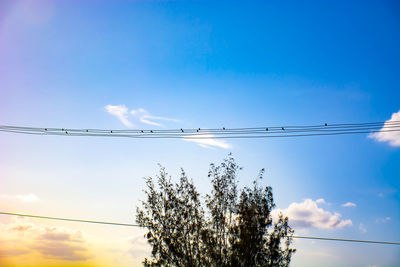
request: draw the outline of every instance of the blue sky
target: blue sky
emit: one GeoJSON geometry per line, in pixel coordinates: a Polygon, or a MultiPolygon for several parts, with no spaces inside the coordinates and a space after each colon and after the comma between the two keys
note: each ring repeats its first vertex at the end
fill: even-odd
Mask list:
{"type": "MultiPolygon", "coordinates": [[[[106,1],[2,1],[0,7],[0,124],[43,127],[50,127],[127,129],[126,125],[106,110],[106,106],[127,107],[127,117],[133,128],[155,128],[240,127],[278,125],[385,121],[400,110],[400,6],[394,1],[255,1],[106,1]],[[143,115],[162,126],[150,125],[143,121],[143,115]],[[163,120],[155,117],[171,118],[179,121],[163,120]]],[[[9,211],[116,221],[133,222],[135,207],[144,187],[143,177],[157,174],[157,163],[161,163],[176,178],[183,166],[203,193],[210,189],[206,173],[210,162],[218,163],[231,152],[244,168],[239,177],[243,186],[249,184],[261,168],[266,168],[265,183],[273,186],[277,208],[289,212],[296,208],[309,208],[315,215],[350,223],[337,228],[319,224],[295,230],[299,234],[396,241],[400,240],[399,202],[400,148],[363,135],[263,140],[227,140],[228,148],[210,145],[206,147],[182,140],[139,140],[103,138],[11,135],[2,133],[0,140],[0,181],[1,209],[9,211]],[[356,207],[341,207],[348,202],[354,203],[356,207]],[[24,198],[30,194],[37,198],[24,198]]],[[[297,253],[294,257],[292,266],[347,266],[396,266],[400,265],[399,248],[391,246],[356,245],[306,241],[296,241],[297,253]]],[[[96,226],[56,223],[33,220],[39,232],[46,226],[68,227],[68,233],[78,230],[86,233],[87,243],[100,244],[93,250],[107,257],[115,265],[114,259],[125,255],[119,265],[139,264],[145,254],[137,247],[145,241],[136,236],[133,243],[125,239],[136,234],[132,229],[118,230],[96,226]],[[110,252],[107,247],[94,237],[105,234],[122,252],[110,252]]],[[[53,259],[39,258],[45,252],[27,250],[28,239],[15,245],[43,265],[59,264],[56,254],[53,259]]],[[[20,223],[1,217],[2,225],[20,223]]],[[[10,256],[5,264],[16,264],[17,260],[10,256]]]]}

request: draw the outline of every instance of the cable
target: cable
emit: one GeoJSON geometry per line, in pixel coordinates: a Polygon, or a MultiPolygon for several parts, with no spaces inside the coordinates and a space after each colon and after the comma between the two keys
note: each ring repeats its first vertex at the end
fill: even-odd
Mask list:
{"type": "Polygon", "coordinates": [[[121,137],[139,139],[181,139],[181,138],[189,140],[208,139],[241,139],[248,138],[246,139],[263,138],[269,138],[292,137],[322,136],[344,135],[349,134],[366,134],[382,132],[400,132],[400,128],[389,130],[375,130],[353,131],[332,132],[314,133],[296,134],[292,134],[291,132],[273,135],[270,134],[256,135],[245,134],[241,135],[231,135],[227,134],[223,135],[217,135],[205,134],[201,135],[196,134],[178,135],[138,135],[120,134],[116,135],[108,134],[90,134],[70,133],[68,132],[64,134],[62,133],[48,133],[50,134],[35,132],[23,132],[8,130],[0,130],[1,132],[18,133],[22,134],[41,135],[73,136],[84,136],[107,137],[121,137]]]}
{"type": "Polygon", "coordinates": [[[327,241],[335,241],[352,242],[365,243],[380,244],[399,245],[400,245],[400,243],[398,242],[377,241],[365,240],[346,239],[338,238],[317,237],[307,236],[295,236],[294,234],[293,238],[302,239],[324,240],[327,241]]]}
{"type": "Polygon", "coordinates": [[[77,219],[63,218],[44,216],[35,215],[25,214],[14,213],[4,212],[0,212],[1,215],[19,216],[26,217],[37,218],[42,219],[57,220],[75,222],[88,223],[101,224],[112,225],[121,226],[140,227],[142,227],[140,225],[136,224],[116,223],[114,222],[107,222],[99,221],[87,220],[77,219]]]}
{"type": "Polygon", "coordinates": [[[183,138],[188,140],[193,139],[237,138],[235,139],[250,138],[266,138],[289,137],[321,136],[351,134],[361,134],[383,132],[400,132],[400,121],[389,121],[387,122],[352,123],[342,124],[329,124],[325,123],[321,125],[283,126],[256,127],[240,128],[215,128],[203,129],[205,128],[189,129],[149,130],[119,130],[97,129],[80,129],[58,128],[46,128],[30,127],[10,126],[0,125],[0,132],[40,135],[75,136],[117,137],[162,139],[183,138]]]}
{"type": "MultiPolygon", "coordinates": [[[[386,124],[388,125],[400,123],[400,121],[389,121],[385,122],[379,122],[357,123],[335,124],[327,124],[327,123],[320,125],[299,125],[295,126],[291,125],[287,126],[278,126],[260,127],[238,128],[212,128],[182,129],[156,130],[152,132],[183,132],[192,131],[190,132],[199,131],[205,131],[209,132],[214,131],[242,130],[262,130],[266,128],[272,129],[293,128],[300,128],[331,127],[340,127],[347,128],[363,126],[363,127],[374,126],[378,126],[386,124]]],[[[102,132],[109,132],[113,130],[95,129],[78,129],[56,128],[46,128],[30,127],[8,126],[0,126],[0,128],[18,129],[33,130],[51,131],[66,131],[64,130],[73,131],[79,131],[102,132]]],[[[134,130],[114,130],[120,132],[134,132],[138,133],[149,132],[152,130],[141,130],[138,129],[134,130]]]]}
{"type": "Polygon", "coordinates": [[[275,126],[263,127],[241,128],[219,128],[199,129],[201,128],[193,129],[183,129],[157,130],[121,130],[87,129],[47,128],[28,127],[10,126],[0,126],[0,128],[6,130],[29,131],[39,131],[44,133],[49,132],[79,132],[102,133],[174,133],[189,132],[193,133],[206,132],[225,132],[225,133],[233,131],[263,131],[267,129],[271,130],[294,129],[304,129],[323,128],[327,129],[334,128],[340,128],[347,129],[345,128],[364,127],[375,127],[395,125],[399,125],[400,121],[391,121],[387,122],[376,122],[368,123],[346,124],[331,124],[302,126],[275,126]]]}
{"type": "MultiPolygon", "coordinates": [[[[34,215],[28,214],[24,214],[5,212],[0,211],[0,215],[20,216],[25,217],[35,218],[42,219],[57,220],[73,222],[100,224],[108,225],[121,226],[144,228],[146,227],[137,224],[129,224],[123,223],[109,222],[89,220],[76,219],[66,218],[54,217],[34,215]]],[[[300,239],[309,239],[316,240],[335,241],[352,242],[363,243],[378,244],[393,245],[400,245],[400,242],[375,241],[369,240],[357,240],[353,239],[333,238],[324,237],[304,236],[300,236],[294,235],[289,237],[300,239]]]]}

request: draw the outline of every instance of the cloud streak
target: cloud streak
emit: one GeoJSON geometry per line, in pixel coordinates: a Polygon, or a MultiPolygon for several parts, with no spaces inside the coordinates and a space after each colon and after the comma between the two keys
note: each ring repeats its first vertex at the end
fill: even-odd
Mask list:
{"type": "MultiPolygon", "coordinates": [[[[379,142],[387,142],[392,146],[396,147],[400,147],[400,131],[398,131],[384,132],[385,127],[390,127],[390,123],[397,121],[397,122],[400,121],[400,111],[396,112],[398,113],[393,113],[390,119],[385,122],[383,127],[379,132],[370,134],[369,137],[374,139],[379,142]]],[[[391,128],[386,128],[389,129],[391,128]]]]}
{"type": "Polygon", "coordinates": [[[130,128],[134,126],[130,120],[128,116],[132,116],[137,119],[141,123],[153,126],[159,127],[163,126],[160,121],[177,123],[180,120],[172,118],[151,115],[148,111],[142,108],[139,108],[135,110],[130,110],[124,105],[106,105],[105,110],[110,114],[118,118],[125,126],[130,128]]]}
{"type": "Polygon", "coordinates": [[[294,202],[290,204],[288,208],[283,210],[279,209],[274,210],[272,214],[275,218],[280,212],[287,216],[288,216],[290,225],[294,228],[301,229],[311,228],[322,229],[335,229],[347,227],[352,225],[352,221],[348,219],[344,221],[339,213],[332,213],[319,207],[317,201],[313,201],[312,199],[305,199],[303,202],[299,203],[294,202]]]}
{"type": "Polygon", "coordinates": [[[357,205],[356,204],[351,202],[348,202],[341,205],[343,207],[356,207],[357,205]]]}
{"type": "Polygon", "coordinates": [[[130,111],[130,114],[138,118],[139,121],[145,124],[146,124],[159,127],[164,126],[160,123],[156,121],[163,121],[176,122],[174,123],[179,122],[179,120],[171,118],[166,117],[156,116],[151,115],[148,111],[142,108],[138,108],[140,109],[130,111]]]}
{"type": "Polygon", "coordinates": [[[198,145],[204,148],[212,148],[216,147],[225,149],[229,149],[232,148],[232,145],[228,143],[224,140],[219,139],[215,139],[213,135],[211,134],[202,134],[202,135],[198,137],[202,137],[201,138],[189,137],[183,137],[183,138],[185,141],[197,143],[198,145]],[[208,138],[206,139],[203,138],[208,138]]]}

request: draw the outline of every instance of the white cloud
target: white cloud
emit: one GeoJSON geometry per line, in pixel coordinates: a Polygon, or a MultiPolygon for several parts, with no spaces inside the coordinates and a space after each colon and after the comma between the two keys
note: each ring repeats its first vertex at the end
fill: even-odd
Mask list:
{"type": "Polygon", "coordinates": [[[317,198],[316,203],[322,204],[326,204],[326,201],[322,198],[318,199],[317,198]]]}
{"type": "Polygon", "coordinates": [[[17,200],[25,202],[34,202],[39,200],[39,199],[35,194],[31,193],[30,194],[22,195],[24,194],[16,195],[0,195],[0,197],[12,200],[17,200]]]}
{"type": "Polygon", "coordinates": [[[138,108],[137,110],[132,110],[129,112],[133,115],[141,114],[146,113],[148,112],[146,110],[142,108],[138,108]]]}
{"type": "Polygon", "coordinates": [[[367,230],[362,223],[360,223],[359,228],[359,229],[362,233],[366,233],[367,231],[367,230]]]}
{"type": "Polygon", "coordinates": [[[357,205],[356,204],[351,202],[348,202],[341,205],[343,207],[356,207],[357,205]]]}
{"type": "Polygon", "coordinates": [[[301,203],[291,203],[288,208],[283,210],[277,209],[272,212],[272,214],[275,218],[281,212],[289,218],[289,224],[294,228],[311,228],[330,229],[343,228],[352,225],[352,221],[348,219],[344,221],[339,213],[332,213],[321,208],[319,208],[317,202],[310,199],[306,199],[301,203]]]}
{"type": "Polygon", "coordinates": [[[116,116],[124,125],[128,127],[132,127],[133,126],[131,122],[128,119],[128,108],[124,105],[106,105],[105,107],[106,111],[112,115],[116,116]]]}
{"type": "Polygon", "coordinates": [[[224,140],[219,139],[215,139],[213,135],[211,134],[201,134],[203,135],[195,136],[191,136],[183,137],[183,138],[185,141],[197,143],[200,146],[206,148],[218,147],[221,148],[228,149],[232,148],[232,145],[228,143],[224,140]]]}
{"type": "Polygon", "coordinates": [[[163,117],[159,116],[155,116],[151,115],[148,111],[142,108],[138,108],[140,109],[130,111],[131,115],[136,116],[139,120],[141,122],[145,124],[146,124],[159,127],[163,125],[162,124],[155,121],[164,121],[175,122],[179,122],[179,120],[171,118],[163,117]]]}
{"type": "Polygon", "coordinates": [[[384,217],[386,218],[382,218],[376,219],[376,223],[386,223],[391,220],[391,217],[384,217]]]}
{"type": "Polygon", "coordinates": [[[35,194],[29,193],[31,194],[23,195],[17,195],[16,198],[21,200],[25,202],[30,202],[37,201],[39,199],[35,194]]]}
{"type": "Polygon", "coordinates": [[[393,113],[391,119],[390,119],[385,122],[383,127],[379,132],[370,134],[368,137],[373,138],[379,142],[388,142],[392,146],[400,146],[400,131],[384,131],[386,126],[387,127],[386,130],[395,130],[395,128],[390,128],[390,127],[391,123],[400,121],[400,111],[396,113],[393,113]]]}

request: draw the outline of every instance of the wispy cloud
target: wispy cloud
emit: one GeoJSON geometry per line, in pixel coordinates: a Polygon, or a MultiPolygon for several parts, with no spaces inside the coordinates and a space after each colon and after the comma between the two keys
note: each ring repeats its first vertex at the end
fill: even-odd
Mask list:
{"type": "Polygon", "coordinates": [[[127,127],[132,127],[134,126],[130,120],[128,116],[132,116],[137,119],[141,123],[158,127],[164,126],[159,121],[172,122],[179,122],[179,120],[177,119],[160,116],[155,116],[151,114],[146,110],[142,108],[139,108],[135,110],[129,110],[129,108],[124,105],[106,105],[105,110],[110,114],[116,117],[127,127]]]}
{"type": "Polygon", "coordinates": [[[215,139],[213,135],[211,134],[203,134],[198,136],[200,138],[196,138],[196,136],[187,137],[183,137],[183,138],[185,141],[197,143],[200,146],[206,148],[212,148],[217,147],[225,149],[229,149],[232,148],[232,145],[228,143],[224,140],[219,139],[215,139]]]}
{"type": "Polygon", "coordinates": [[[384,127],[379,132],[375,133],[369,135],[370,138],[373,138],[379,142],[387,142],[392,146],[400,146],[400,131],[396,131],[384,132],[385,127],[389,127],[385,129],[390,130],[390,123],[396,121],[400,121],[400,111],[396,112],[398,113],[393,113],[391,117],[392,118],[388,120],[384,123],[384,127]]]}
{"type": "Polygon", "coordinates": [[[176,122],[174,123],[179,122],[179,120],[171,118],[166,117],[156,116],[151,115],[148,111],[142,108],[140,108],[136,110],[131,110],[130,113],[138,118],[140,122],[150,125],[159,127],[164,125],[156,121],[163,121],[176,122]]]}
{"type": "Polygon", "coordinates": [[[300,203],[295,202],[290,204],[288,208],[283,210],[279,209],[273,210],[272,214],[275,218],[280,213],[282,213],[289,218],[289,224],[294,228],[303,229],[308,228],[331,229],[342,228],[353,225],[350,219],[343,220],[338,212],[332,213],[319,207],[317,202],[310,199],[306,199],[300,203]]]}
{"type": "Polygon", "coordinates": [[[12,224],[3,225],[1,231],[13,240],[19,236],[25,236],[19,243],[19,247],[7,247],[7,251],[5,257],[10,257],[17,256],[20,254],[27,254],[38,253],[45,259],[69,261],[84,261],[90,258],[90,254],[88,252],[88,246],[85,238],[82,232],[63,227],[49,227],[33,223],[25,219],[16,219],[12,224]]]}
{"type": "Polygon", "coordinates": [[[341,205],[343,207],[356,207],[357,205],[356,204],[351,202],[348,202],[341,205]]]}
{"type": "Polygon", "coordinates": [[[319,199],[318,200],[317,198],[316,203],[321,204],[326,204],[326,203],[325,199],[321,198],[319,199]]]}
{"type": "Polygon", "coordinates": [[[10,246],[11,247],[4,246],[6,247],[2,247],[2,248],[0,251],[0,260],[1,258],[12,257],[19,257],[23,255],[29,254],[31,252],[28,250],[10,246]]]}
{"type": "Polygon", "coordinates": [[[366,233],[367,231],[367,230],[363,224],[361,222],[359,225],[359,229],[362,233],[366,233]]]}
{"type": "Polygon", "coordinates": [[[376,219],[376,223],[386,223],[390,221],[391,219],[391,217],[387,217],[383,218],[380,218],[376,219]]]}
{"type": "Polygon", "coordinates": [[[128,108],[124,105],[107,105],[106,104],[105,109],[108,113],[117,117],[124,125],[128,127],[132,127],[133,125],[128,119],[128,108]]]}

